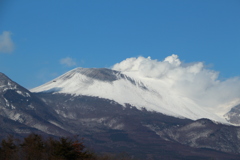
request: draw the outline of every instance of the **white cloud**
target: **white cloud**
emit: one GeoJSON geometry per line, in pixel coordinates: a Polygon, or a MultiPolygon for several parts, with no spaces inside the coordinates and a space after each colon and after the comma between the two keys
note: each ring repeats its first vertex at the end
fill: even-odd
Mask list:
{"type": "Polygon", "coordinates": [[[65,57],[67,58],[64,58],[60,60],[60,64],[70,67],[72,66],[76,66],[76,62],[71,58],[69,57],[65,57]]]}
{"type": "Polygon", "coordinates": [[[0,35],[0,52],[3,53],[9,53],[13,51],[14,49],[14,44],[11,38],[11,32],[5,31],[0,35]]]}
{"type": "Polygon", "coordinates": [[[208,108],[210,110],[214,110],[220,114],[224,112],[226,113],[229,108],[230,107],[226,108],[227,104],[236,105],[232,102],[239,102],[240,98],[240,81],[239,77],[231,78],[221,82],[218,78],[219,73],[213,70],[207,69],[202,62],[183,64],[180,60],[177,55],[173,55],[166,58],[163,61],[153,60],[150,57],[146,58],[142,57],[134,58],[129,58],[121,62],[114,65],[112,69],[124,72],[126,74],[134,76],[141,77],[142,80],[147,79],[153,79],[158,81],[168,90],[172,91],[178,95],[184,96],[190,98],[196,102],[200,106],[208,108]]]}

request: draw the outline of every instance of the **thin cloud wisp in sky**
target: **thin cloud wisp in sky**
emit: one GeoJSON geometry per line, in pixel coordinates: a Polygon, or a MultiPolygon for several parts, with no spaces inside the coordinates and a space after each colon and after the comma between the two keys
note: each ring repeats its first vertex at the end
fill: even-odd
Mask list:
{"type": "Polygon", "coordinates": [[[0,53],[11,53],[14,49],[14,44],[11,38],[11,32],[7,31],[4,31],[0,36],[0,53]]]}
{"type": "Polygon", "coordinates": [[[68,57],[64,58],[60,60],[60,64],[64,65],[68,67],[76,66],[77,64],[72,58],[68,57]]]}

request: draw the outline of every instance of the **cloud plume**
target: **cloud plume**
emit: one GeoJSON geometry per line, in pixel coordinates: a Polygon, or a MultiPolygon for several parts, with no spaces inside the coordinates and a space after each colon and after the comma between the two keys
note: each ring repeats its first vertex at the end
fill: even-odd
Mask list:
{"type": "Polygon", "coordinates": [[[239,104],[240,94],[240,81],[239,77],[231,78],[224,81],[220,81],[218,77],[219,73],[216,71],[208,69],[205,67],[203,62],[199,62],[195,63],[185,64],[181,62],[177,55],[172,55],[165,58],[163,61],[153,60],[150,57],[146,58],[142,57],[134,58],[129,58],[121,62],[114,65],[111,69],[117,70],[134,77],[134,76],[139,77],[143,80],[149,79],[146,82],[150,80],[158,81],[159,86],[153,86],[151,83],[149,85],[156,89],[159,87],[159,90],[161,90],[160,86],[164,87],[168,90],[175,94],[190,98],[195,101],[198,105],[203,107],[209,110],[215,110],[215,112],[221,114],[225,113],[234,105],[239,104]]]}
{"type": "Polygon", "coordinates": [[[68,67],[76,66],[76,62],[71,58],[69,57],[65,57],[67,58],[64,58],[60,60],[60,64],[64,65],[68,67]]]}
{"type": "Polygon", "coordinates": [[[11,53],[14,49],[14,44],[11,38],[11,32],[5,31],[0,35],[0,53],[11,53]]]}

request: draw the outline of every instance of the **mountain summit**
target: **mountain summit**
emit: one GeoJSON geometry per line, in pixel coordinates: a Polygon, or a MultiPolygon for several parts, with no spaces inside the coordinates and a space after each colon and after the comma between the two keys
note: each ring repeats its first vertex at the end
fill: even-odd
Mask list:
{"type": "Polygon", "coordinates": [[[184,118],[188,118],[194,120],[202,118],[207,118],[219,122],[224,123],[228,123],[225,119],[223,115],[218,115],[214,110],[206,109],[201,103],[197,103],[197,101],[168,88],[166,82],[158,79],[149,78],[145,78],[139,77],[133,74],[124,74],[124,72],[103,68],[98,69],[96,68],[76,68],[49,82],[33,89],[30,91],[35,92],[62,93],[76,96],[80,96],[78,95],[97,97],[112,100],[124,106],[128,104],[134,106],[140,110],[144,108],[149,111],[154,111],[162,113],[168,115],[176,117],[184,118]]]}

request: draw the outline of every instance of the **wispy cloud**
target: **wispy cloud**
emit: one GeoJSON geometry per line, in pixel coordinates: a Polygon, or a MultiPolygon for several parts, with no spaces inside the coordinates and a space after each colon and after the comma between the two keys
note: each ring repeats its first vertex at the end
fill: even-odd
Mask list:
{"type": "Polygon", "coordinates": [[[60,60],[60,64],[64,65],[68,67],[76,66],[77,64],[74,59],[70,58],[71,57],[67,57],[65,58],[64,58],[60,60]]]}
{"type": "Polygon", "coordinates": [[[11,38],[11,32],[7,31],[3,31],[3,32],[0,36],[0,53],[11,53],[14,49],[14,44],[11,38]]]}

